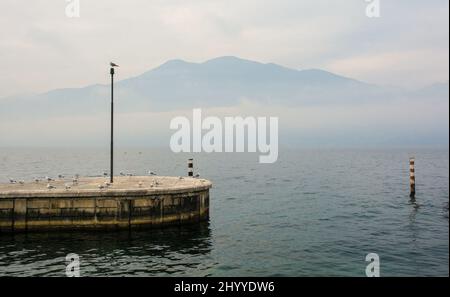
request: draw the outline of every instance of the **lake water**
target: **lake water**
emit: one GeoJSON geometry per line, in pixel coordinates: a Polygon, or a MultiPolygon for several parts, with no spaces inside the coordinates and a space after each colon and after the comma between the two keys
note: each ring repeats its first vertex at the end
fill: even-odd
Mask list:
{"type": "MultiPolygon", "coordinates": [[[[361,276],[365,276],[365,258],[368,253],[376,253],[380,256],[381,276],[449,276],[449,150],[298,150],[280,149],[279,160],[274,164],[259,164],[256,154],[194,154],[195,170],[203,177],[212,180],[210,221],[197,225],[156,230],[87,233],[83,232],[25,234],[0,234],[0,276],[65,276],[65,255],[76,252],[81,257],[81,276],[361,276]],[[409,198],[409,157],[413,152],[416,158],[417,201],[413,204],[409,198]]],[[[0,182],[7,182],[9,178],[32,180],[35,176],[80,175],[100,175],[109,165],[108,149],[0,149],[0,182]]],[[[150,169],[161,175],[186,175],[188,154],[174,154],[164,149],[121,149],[116,152],[116,171],[143,175],[150,169]]]]}

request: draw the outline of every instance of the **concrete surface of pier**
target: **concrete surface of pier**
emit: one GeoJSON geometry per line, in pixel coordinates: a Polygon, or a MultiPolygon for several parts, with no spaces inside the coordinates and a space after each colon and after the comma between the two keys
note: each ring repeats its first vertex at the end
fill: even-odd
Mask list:
{"type": "Polygon", "coordinates": [[[133,176],[123,177],[114,177],[114,184],[108,184],[108,178],[80,178],[75,181],[60,179],[53,180],[49,182],[45,181],[20,183],[0,184],[0,232],[12,232],[42,230],[75,229],[110,229],[148,227],[157,227],[195,222],[209,219],[209,190],[212,185],[208,180],[185,177],[133,176]]]}

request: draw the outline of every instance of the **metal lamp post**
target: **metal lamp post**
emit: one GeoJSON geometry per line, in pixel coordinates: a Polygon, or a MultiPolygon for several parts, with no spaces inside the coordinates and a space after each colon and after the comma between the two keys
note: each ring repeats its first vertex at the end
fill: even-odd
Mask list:
{"type": "Polygon", "coordinates": [[[116,64],[111,62],[110,64],[111,68],[110,67],[111,81],[111,132],[110,154],[110,183],[113,183],[113,127],[114,113],[113,115],[114,109],[113,101],[114,95],[114,73],[115,75],[114,67],[120,67],[116,64]]]}

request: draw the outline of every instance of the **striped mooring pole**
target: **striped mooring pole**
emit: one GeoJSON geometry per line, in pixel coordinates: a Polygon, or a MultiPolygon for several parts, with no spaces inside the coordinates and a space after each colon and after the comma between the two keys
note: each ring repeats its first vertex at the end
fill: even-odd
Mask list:
{"type": "Polygon", "coordinates": [[[188,175],[189,177],[193,177],[193,159],[191,158],[192,159],[188,159],[188,175]]]}
{"type": "Polygon", "coordinates": [[[415,199],[416,190],[415,185],[415,159],[416,158],[412,157],[410,159],[410,197],[411,199],[415,199]]]}

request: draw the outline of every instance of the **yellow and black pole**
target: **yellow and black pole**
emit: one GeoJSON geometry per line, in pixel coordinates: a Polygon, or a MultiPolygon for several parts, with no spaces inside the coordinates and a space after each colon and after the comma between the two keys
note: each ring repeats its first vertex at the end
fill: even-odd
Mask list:
{"type": "Polygon", "coordinates": [[[113,102],[114,96],[114,73],[115,75],[114,67],[119,67],[117,64],[110,62],[110,66],[111,66],[110,70],[111,80],[111,126],[110,133],[111,131],[110,141],[111,139],[110,146],[110,183],[113,183],[113,133],[114,113],[114,106],[113,102]]]}

